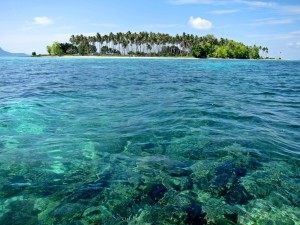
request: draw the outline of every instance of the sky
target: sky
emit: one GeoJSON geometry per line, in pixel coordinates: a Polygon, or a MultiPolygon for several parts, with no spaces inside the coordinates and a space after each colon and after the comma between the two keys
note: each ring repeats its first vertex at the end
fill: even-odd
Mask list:
{"type": "Polygon", "coordinates": [[[269,53],[265,56],[289,59],[300,59],[300,0],[272,1],[224,0],[95,0],[0,0],[0,47],[7,51],[17,53],[21,52],[30,54],[34,51],[39,54],[46,53],[46,46],[51,45],[54,41],[67,42],[72,34],[94,35],[98,32],[103,35],[112,32],[138,32],[142,31],[167,33],[171,35],[186,33],[202,36],[212,34],[218,38],[228,38],[249,45],[268,47],[269,53]]]}

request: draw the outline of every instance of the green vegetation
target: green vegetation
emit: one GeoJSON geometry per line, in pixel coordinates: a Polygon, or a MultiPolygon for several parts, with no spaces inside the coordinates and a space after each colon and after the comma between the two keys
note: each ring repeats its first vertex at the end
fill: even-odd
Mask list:
{"type": "Polygon", "coordinates": [[[56,42],[55,42],[51,45],[53,46],[48,46],[46,47],[49,54],[51,55],[55,55],[62,56],[64,53],[62,49],[62,45],[60,43],[56,42]]]}
{"type": "Polygon", "coordinates": [[[241,43],[223,38],[219,39],[210,34],[202,37],[195,35],[184,33],[181,35],[172,36],[168,34],[148,32],[133,33],[129,31],[124,33],[119,32],[115,34],[111,32],[107,35],[102,35],[98,33],[94,36],[74,35],[70,36],[70,43],[62,43],[54,42],[51,46],[47,46],[47,52],[51,55],[97,55],[118,55],[141,56],[190,57],[192,56],[198,58],[226,58],[249,59],[261,59],[260,52],[264,52],[268,53],[268,48],[257,46],[247,46],[241,43]]]}
{"type": "Polygon", "coordinates": [[[199,58],[205,58],[209,57],[220,58],[225,58],[248,59],[259,59],[260,57],[259,52],[260,50],[267,51],[267,48],[264,48],[256,46],[246,46],[242,43],[238,43],[238,42],[232,40],[222,39],[220,41],[214,38],[213,36],[207,35],[206,40],[201,42],[193,47],[192,52],[193,56],[199,58]]]}

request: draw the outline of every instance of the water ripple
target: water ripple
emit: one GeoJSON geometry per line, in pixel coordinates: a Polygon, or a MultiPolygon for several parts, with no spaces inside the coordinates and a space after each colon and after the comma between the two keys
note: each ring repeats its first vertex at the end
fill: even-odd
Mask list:
{"type": "Polygon", "coordinates": [[[82,59],[50,58],[3,58],[0,63],[1,76],[0,95],[0,153],[1,195],[0,224],[8,217],[16,219],[15,223],[23,224],[27,214],[36,217],[39,212],[40,224],[59,224],[63,221],[76,221],[81,218],[84,224],[113,224],[126,221],[138,224],[145,220],[156,225],[158,219],[170,218],[168,212],[174,211],[173,217],[178,219],[193,215],[205,217],[208,221],[230,224],[237,220],[240,224],[270,224],[269,218],[256,212],[268,212],[272,221],[299,222],[299,211],[300,113],[300,61],[275,61],[150,59],[82,59]],[[279,200],[283,203],[283,208],[277,205],[279,200]],[[17,214],[22,209],[22,215],[17,214]]]}

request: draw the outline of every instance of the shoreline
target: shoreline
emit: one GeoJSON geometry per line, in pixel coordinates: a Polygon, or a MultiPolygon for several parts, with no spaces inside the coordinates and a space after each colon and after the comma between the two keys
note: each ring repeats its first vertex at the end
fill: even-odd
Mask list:
{"type": "Polygon", "coordinates": [[[34,56],[34,58],[63,58],[67,59],[71,58],[76,59],[177,59],[196,60],[244,60],[271,61],[284,61],[287,59],[275,59],[277,58],[271,59],[249,59],[221,58],[205,58],[185,57],[162,57],[156,56],[152,57],[148,56],[142,57],[144,56],[82,56],[78,55],[74,56],[70,55],[59,56],[41,55],[39,56],[34,56]]]}
{"type": "Polygon", "coordinates": [[[44,55],[42,56],[38,56],[36,57],[51,58],[79,58],[96,59],[131,59],[196,59],[198,58],[190,57],[155,57],[149,57],[129,56],[76,56],[78,55],[74,56],[69,55],[63,56],[48,56],[44,55]]]}

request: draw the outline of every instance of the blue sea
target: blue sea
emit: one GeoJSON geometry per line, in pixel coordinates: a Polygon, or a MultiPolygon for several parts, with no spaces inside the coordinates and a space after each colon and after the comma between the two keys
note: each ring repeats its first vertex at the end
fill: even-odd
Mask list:
{"type": "Polygon", "coordinates": [[[82,225],[95,224],[146,224],[150,225],[169,224],[196,224],[295,225],[300,224],[300,61],[210,60],[188,59],[68,58],[0,58],[0,224],[44,224],[82,225]]]}

